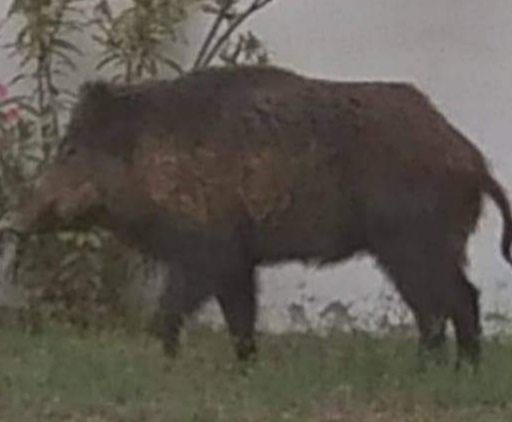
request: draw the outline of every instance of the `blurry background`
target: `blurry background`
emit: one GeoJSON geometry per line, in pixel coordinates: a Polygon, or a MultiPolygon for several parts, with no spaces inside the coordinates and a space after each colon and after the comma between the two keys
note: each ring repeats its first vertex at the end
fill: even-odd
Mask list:
{"type": "MultiPolygon", "coordinates": [[[[310,76],[343,80],[405,80],[413,82],[427,93],[444,114],[484,151],[491,163],[499,180],[512,192],[512,91],[512,3],[507,0],[429,0],[388,0],[384,2],[355,0],[276,0],[250,20],[248,25],[263,41],[270,52],[272,62],[310,76]]],[[[374,326],[389,318],[396,322],[407,320],[403,308],[398,305],[383,277],[368,258],[318,270],[293,263],[261,270],[262,304],[261,327],[274,330],[325,326],[327,319],[343,325],[352,324],[352,317],[359,323],[374,326]]],[[[512,316],[512,271],[501,258],[498,246],[501,233],[501,221],[494,207],[487,206],[478,233],[472,238],[470,250],[470,277],[482,290],[482,300],[487,318],[486,326],[489,331],[498,328],[506,315],[512,316]]],[[[97,47],[86,37],[76,39],[87,54],[78,59],[79,69],[67,83],[72,86],[97,76],[91,57],[97,47]]],[[[187,24],[186,32],[189,44],[176,54],[186,60],[191,60],[195,53],[194,48],[205,35],[207,18],[192,16],[187,24]]],[[[8,81],[17,70],[17,64],[0,49],[0,82],[8,81]]],[[[0,15],[4,16],[9,2],[0,2],[0,15]]],[[[214,310],[208,317],[216,320],[217,316],[214,310]]],[[[110,2],[121,4],[123,0],[110,2]]]]}

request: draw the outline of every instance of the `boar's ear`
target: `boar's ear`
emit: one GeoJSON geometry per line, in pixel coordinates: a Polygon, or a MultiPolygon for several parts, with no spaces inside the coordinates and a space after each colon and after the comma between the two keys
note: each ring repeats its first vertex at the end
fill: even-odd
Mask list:
{"type": "Polygon", "coordinates": [[[103,81],[96,81],[92,82],[86,82],[80,87],[80,91],[79,95],[82,100],[87,102],[91,102],[96,105],[96,107],[102,108],[102,104],[108,106],[111,102],[114,96],[113,93],[113,89],[112,85],[107,82],[103,81]]]}

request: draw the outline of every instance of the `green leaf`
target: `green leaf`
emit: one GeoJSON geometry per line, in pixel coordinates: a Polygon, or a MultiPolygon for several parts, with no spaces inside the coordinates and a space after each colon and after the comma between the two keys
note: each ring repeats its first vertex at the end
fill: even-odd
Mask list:
{"type": "Polygon", "coordinates": [[[156,56],[159,62],[160,62],[164,64],[168,67],[175,71],[176,71],[177,74],[182,75],[186,72],[184,69],[179,63],[172,59],[159,54],[156,55],[156,56]]]}
{"type": "Polygon", "coordinates": [[[65,256],[60,262],[61,269],[62,268],[67,267],[73,264],[78,260],[79,260],[81,256],[80,255],[77,251],[73,251],[65,256]]]}
{"type": "Polygon", "coordinates": [[[61,92],[61,94],[69,97],[73,100],[77,100],[78,98],[78,96],[76,92],[72,90],[64,88],[62,88],[60,92],[61,92]]]}
{"type": "Polygon", "coordinates": [[[8,82],[8,86],[14,86],[18,83],[28,78],[29,77],[27,74],[21,73],[14,77],[8,82]]]}
{"type": "Polygon", "coordinates": [[[77,67],[73,60],[68,56],[64,53],[58,50],[53,50],[53,54],[61,59],[63,65],[68,68],[76,72],[77,68],[77,67]]]}
{"type": "Polygon", "coordinates": [[[0,108],[3,107],[14,104],[18,106],[21,106],[21,104],[25,99],[26,101],[26,96],[13,96],[1,101],[0,102],[0,108]]]}
{"type": "Polygon", "coordinates": [[[31,105],[25,101],[23,100],[17,104],[20,109],[27,112],[31,115],[35,117],[37,117],[39,114],[36,108],[31,105]]]}
{"type": "Polygon", "coordinates": [[[105,48],[109,48],[111,45],[109,39],[106,39],[97,35],[92,35],[92,39],[97,43],[105,47],[105,48]]]}
{"type": "Polygon", "coordinates": [[[65,40],[58,38],[54,38],[52,42],[53,45],[58,48],[66,50],[71,51],[78,55],[83,56],[83,53],[78,47],[71,43],[65,40]]]}
{"type": "Polygon", "coordinates": [[[32,56],[27,54],[28,55],[23,56],[21,60],[19,65],[20,69],[21,70],[25,69],[31,62],[31,61],[33,58],[32,56]]]}
{"type": "Polygon", "coordinates": [[[107,55],[101,60],[98,63],[95,67],[96,70],[100,70],[107,66],[111,64],[115,64],[115,62],[119,62],[122,63],[122,57],[117,53],[112,53],[107,55]]]}

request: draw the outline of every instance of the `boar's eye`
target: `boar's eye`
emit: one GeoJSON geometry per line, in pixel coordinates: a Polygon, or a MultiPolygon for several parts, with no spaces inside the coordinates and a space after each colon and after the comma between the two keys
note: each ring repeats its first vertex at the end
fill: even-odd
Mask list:
{"type": "Polygon", "coordinates": [[[70,157],[76,154],[77,151],[76,146],[75,146],[71,144],[65,144],[61,146],[60,154],[62,158],[66,157],[70,157]]]}

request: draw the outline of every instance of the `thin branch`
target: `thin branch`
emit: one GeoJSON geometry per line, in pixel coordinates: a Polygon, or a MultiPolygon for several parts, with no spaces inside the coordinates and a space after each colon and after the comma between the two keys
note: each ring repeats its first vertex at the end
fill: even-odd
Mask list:
{"type": "Polygon", "coordinates": [[[254,2],[242,13],[235,18],[230,24],[223,34],[219,37],[214,45],[210,50],[205,59],[201,62],[201,67],[207,67],[217,55],[222,48],[229,39],[232,34],[239,28],[242,23],[254,13],[273,1],[275,0],[254,0],[254,2]]]}
{"type": "MultiPolygon", "coordinates": [[[[235,65],[238,63],[238,60],[243,51],[244,45],[244,40],[241,36],[238,41],[232,54],[226,54],[226,55],[225,59],[228,64],[235,65]]],[[[222,59],[222,52],[220,58],[222,59]]]]}
{"type": "Polygon", "coordinates": [[[236,0],[227,0],[217,14],[216,18],[213,23],[197,55],[191,70],[194,70],[200,68],[205,55],[206,55],[211,44],[215,38],[222,23],[231,7],[235,4],[236,0]]]}

